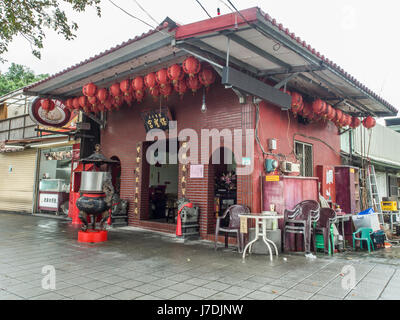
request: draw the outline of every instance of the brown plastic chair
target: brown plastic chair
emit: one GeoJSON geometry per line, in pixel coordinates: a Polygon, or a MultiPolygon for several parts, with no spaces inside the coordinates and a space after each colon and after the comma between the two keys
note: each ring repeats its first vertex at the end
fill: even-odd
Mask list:
{"type": "MultiPolygon", "coordinates": [[[[316,235],[317,233],[321,233],[323,234],[324,242],[324,250],[327,255],[329,252],[329,240],[331,237],[331,224],[336,222],[336,211],[330,208],[321,208],[320,211],[320,216],[313,229],[313,236],[314,250],[316,253],[316,235]]],[[[334,245],[332,242],[332,252],[334,252],[334,245]]]]}
{"type": "Polygon", "coordinates": [[[310,251],[312,232],[312,223],[319,220],[319,216],[320,206],[318,202],[313,200],[305,200],[296,205],[293,210],[285,209],[284,214],[284,233],[283,242],[284,252],[288,251],[286,238],[288,234],[302,234],[304,242],[304,248],[306,253],[309,253],[310,251]]]}
{"type": "Polygon", "coordinates": [[[244,242],[243,238],[243,234],[240,233],[240,219],[239,214],[249,214],[251,210],[247,207],[242,205],[231,205],[224,213],[222,217],[218,216],[217,218],[215,236],[215,250],[217,250],[217,245],[219,232],[225,232],[225,248],[229,247],[228,246],[228,238],[230,234],[236,234],[237,239],[237,243],[238,253],[242,252],[243,242],[244,242]],[[229,218],[229,223],[227,227],[222,226],[221,222],[228,218],[229,218]]]}

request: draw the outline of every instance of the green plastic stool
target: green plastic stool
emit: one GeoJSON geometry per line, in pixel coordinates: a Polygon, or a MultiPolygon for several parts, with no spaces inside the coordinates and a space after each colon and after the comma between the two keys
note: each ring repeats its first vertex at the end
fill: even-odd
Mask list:
{"type": "Polygon", "coordinates": [[[371,233],[372,235],[373,231],[371,228],[361,228],[354,232],[353,235],[353,247],[354,251],[356,249],[355,242],[357,240],[361,241],[360,242],[360,248],[363,249],[363,241],[366,241],[367,243],[367,247],[370,254],[371,250],[371,247],[374,252],[374,249],[375,251],[373,242],[371,238],[371,233]],[[362,235],[359,237],[356,235],[360,233],[362,235]]]}
{"type": "MultiPolygon", "coordinates": [[[[315,237],[315,242],[316,250],[320,249],[325,250],[325,247],[323,234],[316,234],[315,237]]],[[[328,247],[329,245],[328,253],[329,255],[333,255],[334,250],[332,250],[332,249],[334,242],[333,229],[333,225],[331,224],[330,230],[331,238],[330,236],[328,247]]],[[[316,224],[315,222],[314,224],[316,224]]]]}

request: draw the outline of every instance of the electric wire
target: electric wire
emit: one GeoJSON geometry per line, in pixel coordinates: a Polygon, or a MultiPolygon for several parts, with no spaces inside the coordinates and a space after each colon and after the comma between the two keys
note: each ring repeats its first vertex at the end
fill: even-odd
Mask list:
{"type": "Polygon", "coordinates": [[[233,14],[234,12],[234,11],[225,1],[221,0],[219,0],[219,2],[226,6],[233,14]]]}
{"type": "Polygon", "coordinates": [[[202,4],[199,0],[196,0],[196,1],[203,10],[209,17],[209,18],[213,18],[212,17],[204,7],[202,4]]]}
{"type": "Polygon", "coordinates": [[[149,13],[149,12],[144,9],[137,0],[133,0],[140,9],[154,22],[158,25],[160,25],[160,23],[155,20],[149,13]]]}
{"type": "Polygon", "coordinates": [[[134,19],[139,21],[148,26],[152,29],[165,35],[170,36],[169,34],[163,31],[158,29],[152,25],[141,19],[133,15],[115,3],[111,0],[108,0],[111,4],[126,14],[134,19]]]}

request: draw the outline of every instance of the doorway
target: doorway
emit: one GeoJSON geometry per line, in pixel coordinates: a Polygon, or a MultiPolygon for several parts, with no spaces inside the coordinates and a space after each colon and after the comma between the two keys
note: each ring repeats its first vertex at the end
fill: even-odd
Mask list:
{"type": "MultiPolygon", "coordinates": [[[[148,186],[149,193],[148,220],[165,223],[175,223],[175,216],[177,209],[178,192],[179,164],[170,164],[170,155],[168,151],[165,152],[165,155],[159,155],[156,149],[154,156],[157,159],[166,159],[165,163],[161,163],[157,162],[148,166],[149,173],[148,186]]],[[[168,141],[167,142],[167,146],[166,150],[169,150],[168,141]]]]}

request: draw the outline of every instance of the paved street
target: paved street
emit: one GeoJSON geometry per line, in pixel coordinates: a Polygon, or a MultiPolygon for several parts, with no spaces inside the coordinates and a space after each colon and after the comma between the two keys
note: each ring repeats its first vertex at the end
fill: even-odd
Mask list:
{"type": "Polygon", "coordinates": [[[361,252],[338,254],[332,259],[322,255],[310,260],[301,255],[282,255],[271,264],[265,255],[251,255],[244,263],[233,248],[214,251],[212,242],[199,241],[182,244],[173,237],[136,229],[127,231],[113,230],[109,233],[109,242],[90,246],[76,242],[78,229],[65,221],[24,215],[0,213],[0,299],[111,299],[155,299],[192,300],[207,299],[214,300],[259,299],[263,300],[302,299],[347,299],[400,299],[400,248],[380,250],[370,255],[361,252]],[[56,271],[56,290],[42,290],[42,268],[48,265],[54,266],[56,271]],[[355,289],[343,287],[342,283],[347,274],[343,267],[355,270],[355,289]]]}

